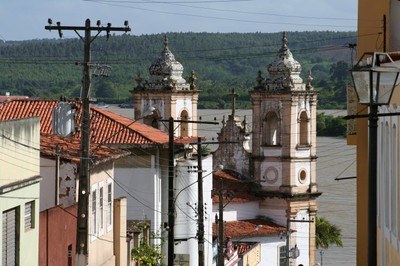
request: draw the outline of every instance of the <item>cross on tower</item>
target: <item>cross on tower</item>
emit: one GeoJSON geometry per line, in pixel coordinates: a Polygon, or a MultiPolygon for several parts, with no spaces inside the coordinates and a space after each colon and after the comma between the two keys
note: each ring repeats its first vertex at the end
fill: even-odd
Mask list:
{"type": "Polygon", "coordinates": [[[228,95],[231,96],[232,100],[232,116],[236,115],[235,114],[236,104],[236,100],[239,95],[235,93],[235,91],[236,90],[232,89],[232,93],[228,95]]]}

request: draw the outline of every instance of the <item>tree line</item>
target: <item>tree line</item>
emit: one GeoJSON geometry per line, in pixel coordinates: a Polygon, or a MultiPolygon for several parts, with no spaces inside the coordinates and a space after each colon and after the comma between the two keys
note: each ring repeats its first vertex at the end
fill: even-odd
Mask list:
{"type": "MultiPolygon", "coordinates": [[[[167,33],[170,48],[177,60],[183,64],[185,79],[193,69],[197,76],[197,84],[200,90],[199,108],[224,108],[229,105],[230,99],[228,95],[233,88],[239,95],[237,103],[238,108],[251,108],[249,92],[256,84],[257,71],[261,70],[266,78],[268,65],[273,61],[282,43],[282,33],[167,33]]],[[[49,39],[20,41],[0,43],[0,87],[1,93],[21,94],[36,97],[54,99],[61,96],[72,97],[80,97],[82,70],[80,65],[83,55],[83,42],[77,39],[49,39]]],[[[311,69],[314,87],[320,92],[318,108],[323,109],[344,108],[346,97],[345,88],[350,79],[349,70],[351,63],[351,51],[346,45],[356,42],[356,32],[309,31],[311,32],[287,32],[288,45],[294,56],[302,65],[302,76],[304,80],[311,69]]],[[[135,78],[138,73],[144,78],[148,78],[148,68],[158,57],[163,48],[163,34],[142,35],[138,36],[126,34],[118,36],[113,36],[107,41],[105,37],[98,37],[92,44],[92,63],[109,65],[112,69],[111,77],[94,77],[91,92],[91,96],[107,102],[123,102],[129,99],[131,90],[135,87],[135,78]]]]}

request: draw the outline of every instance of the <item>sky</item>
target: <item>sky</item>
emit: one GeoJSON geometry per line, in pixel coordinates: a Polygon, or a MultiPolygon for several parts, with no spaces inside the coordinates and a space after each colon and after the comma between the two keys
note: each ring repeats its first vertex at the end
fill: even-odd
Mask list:
{"type": "MultiPolygon", "coordinates": [[[[58,21],[64,26],[83,26],[88,17],[94,25],[99,19],[104,26],[109,22],[115,27],[123,27],[124,21],[128,20],[132,30],[130,34],[135,35],[175,32],[266,32],[327,30],[332,31],[355,31],[357,23],[357,0],[0,0],[0,39],[4,41],[59,38],[56,31],[49,32],[43,28],[47,25],[48,18],[52,18],[54,23],[58,21]]],[[[76,38],[76,34],[72,31],[64,32],[64,38],[76,38]]]]}

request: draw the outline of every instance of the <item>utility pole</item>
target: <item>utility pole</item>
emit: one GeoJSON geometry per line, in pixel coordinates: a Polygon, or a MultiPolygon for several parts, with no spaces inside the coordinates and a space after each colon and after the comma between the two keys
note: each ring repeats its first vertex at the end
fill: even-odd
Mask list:
{"type": "Polygon", "coordinates": [[[287,223],[286,240],[286,265],[289,266],[290,264],[290,237],[291,233],[290,224],[290,216],[288,213],[287,223]]]}
{"type": "Polygon", "coordinates": [[[286,257],[287,261],[286,262],[288,266],[290,265],[290,259],[295,259],[300,256],[300,252],[297,246],[297,244],[292,248],[290,248],[290,236],[292,232],[292,231],[290,228],[290,226],[291,222],[304,223],[312,223],[315,221],[313,220],[299,220],[293,219],[293,221],[290,217],[290,214],[288,213],[287,223],[286,240],[286,257]]]}
{"type": "MultiPolygon", "coordinates": [[[[174,181],[175,169],[174,160],[175,156],[174,145],[174,134],[175,130],[174,123],[176,122],[181,123],[204,124],[214,125],[218,125],[218,122],[197,121],[179,120],[175,120],[172,116],[167,120],[159,120],[162,122],[168,122],[168,136],[169,134],[168,143],[168,242],[167,240],[168,248],[168,259],[167,257],[168,266],[173,266],[174,264],[175,251],[174,250],[175,242],[174,238],[175,216],[175,210],[174,187],[174,181]]],[[[203,243],[202,241],[204,247],[204,218],[203,208],[201,212],[203,217],[203,243]]],[[[204,260],[204,248],[203,249],[203,262],[204,260]]],[[[203,198],[203,187],[201,193],[203,198]]],[[[203,207],[203,204],[200,204],[202,209],[203,207]]],[[[203,182],[202,176],[200,181],[203,182]]],[[[204,184],[202,183],[201,186],[204,184]]],[[[200,189],[199,192],[200,195],[200,189]]],[[[199,248],[200,251],[200,245],[199,248]]],[[[199,257],[200,260],[200,254],[199,257]]]]}
{"type": "Polygon", "coordinates": [[[223,244],[224,238],[223,240],[224,233],[223,208],[224,210],[223,199],[223,181],[220,177],[219,182],[218,200],[219,206],[218,225],[218,262],[217,266],[224,266],[223,246],[223,244]]]}
{"type": "MultiPolygon", "coordinates": [[[[174,130],[175,132],[174,124],[175,122],[180,123],[185,123],[208,124],[218,124],[218,122],[197,121],[179,120],[175,120],[172,116],[167,120],[159,120],[162,122],[168,122],[169,143],[168,176],[168,242],[167,266],[174,266],[174,237],[175,215],[175,211],[174,188],[174,152],[174,130]]],[[[203,209],[202,209],[203,221],[203,247],[204,245],[204,218],[203,209]]],[[[203,204],[202,203],[200,208],[203,208],[203,204]]],[[[203,254],[203,262],[204,260],[204,252],[203,254]]],[[[202,194],[203,192],[201,189],[201,193],[198,194],[202,194]]],[[[200,260],[200,253],[199,258],[200,260]]]]}
{"type": "Polygon", "coordinates": [[[204,266],[205,264],[204,251],[204,208],[203,203],[204,205],[203,194],[203,179],[202,172],[203,174],[202,163],[202,142],[201,137],[198,137],[197,145],[198,163],[198,218],[198,258],[199,266],[204,266]]]}
{"type": "Polygon", "coordinates": [[[386,42],[387,34],[387,30],[386,23],[387,25],[386,16],[384,13],[383,18],[383,52],[386,52],[386,45],[387,47],[386,42]]]}
{"type": "Polygon", "coordinates": [[[174,120],[171,116],[168,121],[169,123],[169,158],[168,163],[169,161],[168,182],[168,262],[168,266],[174,266],[174,227],[175,223],[174,188],[174,120]]]}
{"type": "Polygon", "coordinates": [[[61,26],[60,22],[55,23],[58,25],[52,25],[52,20],[48,19],[49,26],[45,26],[45,30],[57,30],[61,39],[63,35],[62,30],[74,30],[84,43],[83,78],[83,83],[81,97],[82,104],[81,129],[81,147],[79,171],[79,184],[78,205],[77,228],[77,236],[76,249],[77,253],[76,264],[78,266],[85,266],[89,264],[88,235],[89,235],[88,228],[88,210],[90,187],[90,165],[91,161],[90,156],[90,110],[89,93],[91,81],[90,71],[91,61],[91,44],[94,40],[102,31],[106,31],[108,40],[111,31],[121,31],[126,32],[130,31],[127,20],[125,23],[125,27],[111,27],[111,23],[108,23],[106,27],[101,26],[100,20],[97,21],[97,27],[91,27],[90,19],[86,19],[85,26],[61,26]],[[92,39],[91,35],[92,30],[98,32],[92,39]],[[85,33],[83,38],[79,33],[80,30],[85,33]]]}

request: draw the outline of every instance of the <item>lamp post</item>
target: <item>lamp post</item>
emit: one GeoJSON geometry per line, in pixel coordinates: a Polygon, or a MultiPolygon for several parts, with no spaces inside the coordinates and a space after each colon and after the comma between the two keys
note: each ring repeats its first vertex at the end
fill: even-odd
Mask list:
{"type": "Polygon", "coordinates": [[[354,67],[351,70],[355,90],[360,104],[369,105],[369,112],[368,119],[369,123],[368,154],[368,265],[377,265],[377,136],[378,106],[383,105],[388,105],[391,99],[394,89],[397,84],[400,69],[397,67],[388,53],[372,52],[364,54],[354,67]]]}

